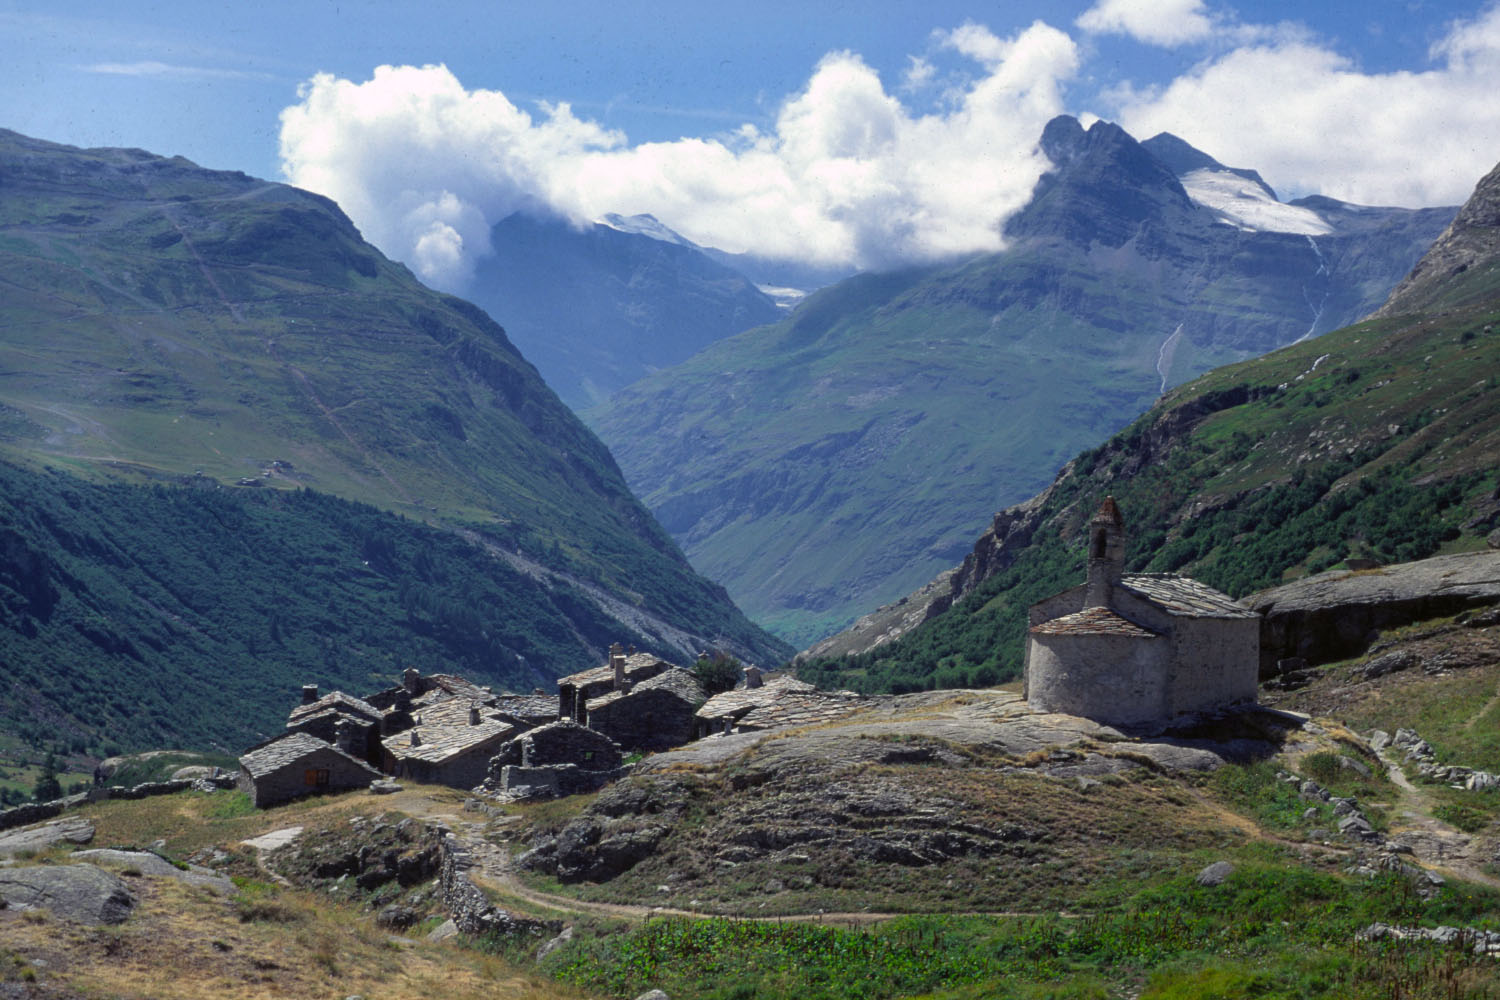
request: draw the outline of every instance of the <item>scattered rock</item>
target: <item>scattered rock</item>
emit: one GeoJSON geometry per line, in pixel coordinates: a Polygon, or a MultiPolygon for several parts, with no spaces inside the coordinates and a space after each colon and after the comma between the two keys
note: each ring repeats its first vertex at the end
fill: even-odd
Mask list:
{"type": "Polygon", "coordinates": [[[391,904],[381,909],[376,915],[376,925],[384,929],[399,930],[405,930],[414,924],[421,918],[421,914],[411,907],[399,904],[391,904]]]}
{"type": "Polygon", "coordinates": [[[1360,671],[1361,677],[1367,681],[1392,673],[1406,670],[1421,665],[1421,659],[1415,652],[1408,650],[1399,650],[1376,657],[1368,662],[1360,671]]]}
{"type": "Polygon", "coordinates": [[[535,956],[538,961],[573,939],[573,928],[570,926],[563,929],[559,934],[542,945],[535,956]]]}
{"type": "Polygon", "coordinates": [[[155,853],[106,849],[92,849],[73,853],[71,857],[78,860],[121,867],[151,877],[165,877],[208,888],[214,891],[227,894],[234,891],[234,884],[229,878],[202,867],[191,865],[181,869],[155,853]]]}
{"type": "Polygon", "coordinates": [[[635,1000],[669,1000],[668,994],[658,989],[653,989],[636,997],[635,1000]]]}
{"type": "Polygon", "coordinates": [[[1323,788],[1311,779],[1302,782],[1299,788],[1299,797],[1306,801],[1314,801],[1327,802],[1331,795],[1323,788]]]}
{"type": "Polygon", "coordinates": [[[456,924],[452,919],[448,919],[428,933],[427,940],[431,942],[441,942],[459,935],[459,930],[456,924]]]}
{"type": "Polygon", "coordinates": [[[371,782],[369,786],[369,793],[376,795],[380,795],[393,794],[402,790],[403,786],[391,779],[380,779],[371,782]]]}
{"type": "Polygon", "coordinates": [[[1372,772],[1369,766],[1362,761],[1355,758],[1341,755],[1338,759],[1340,769],[1353,771],[1363,778],[1368,779],[1372,777],[1372,772]]]}
{"type": "Polygon", "coordinates": [[[119,878],[91,864],[73,864],[0,869],[0,898],[14,909],[46,909],[61,918],[91,925],[120,923],[128,918],[136,903],[135,898],[119,878]]]}
{"type": "Polygon", "coordinates": [[[291,843],[300,836],[303,830],[302,826],[294,826],[270,832],[261,836],[243,841],[244,844],[261,851],[269,851],[283,847],[291,843]]]}
{"type": "Polygon", "coordinates": [[[1338,824],[1339,832],[1349,839],[1367,842],[1381,839],[1379,834],[1374,831],[1369,822],[1362,814],[1355,812],[1343,817],[1338,824]]]}
{"type": "Polygon", "coordinates": [[[1207,866],[1196,876],[1195,883],[1201,886],[1210,887],[1220,885],[1230,877],[1235,870],[1234,865],[1226,861],[1218,861],[1207,866]]]}
{"type": "Polygon", "coordinates": [[[0,856],[11,855],[24,851],[38,851],[64,844],[82,845],[90,842],[94,835],[94,825],[81,817],[66,817],[55,821],[23,829],[0,833],[0,856]]]}

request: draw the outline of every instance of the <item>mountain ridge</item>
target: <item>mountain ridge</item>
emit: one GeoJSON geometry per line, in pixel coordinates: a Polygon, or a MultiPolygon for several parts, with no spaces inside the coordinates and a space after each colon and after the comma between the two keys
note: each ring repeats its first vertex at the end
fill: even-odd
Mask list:
{"type": "Polygon", "coordinates": [[[817,291],[777,324],[727,338],[682,364],[628,387],[589,415],[636,489],[696,564],[721,581],[755,619],[803,646],[929,580],[971,546],[973,524],[1037,491],[1073,453],[1125,425],[1169,387],[1196,373],[1348,323],[1374,309],[1450,218],[1445,210],[1360,209],[1337,216],[1346,231],[1325,237],[1244,229],[1194,201],[1173,172],[1116,126],[1059,118],[1042,138],[1063,163],[1042,179],[1032,203],[1010,222],[1008,250],[879,275],[862,275],[817,291]]]}
{"type": "Polygon", "coordinates": [[[1372,319],[1203,376],[1172,391],[1125,431],[1071,459],[1042,492],[997,514],[959,567],[801,654],[809,675],[827,683],[919,685],[960,676],[989,680],[1017,672],[1027,606],[1081,573],[1080,533],[1093,503],[1109,492],[1130,510],[1132,567],[1191,572],[1236,595],[1355,559],[1402,561],[1500,543],[1500,485],[1489,459],[1500,450],[1500,394],[1494,377],[1473,379],[1500,363],[1500,296],[1496,287],[1500,245],[1493,242],[1499,168],[1483,179],[1450,228],[1410,273],[1437,278],[1400,284],[1372,319]],[[1458,248],[1469,266],[1449,267],[1458,248]],[[1413,311],[1413,302],[1429,304],[1431,312],[1413,311]]]}

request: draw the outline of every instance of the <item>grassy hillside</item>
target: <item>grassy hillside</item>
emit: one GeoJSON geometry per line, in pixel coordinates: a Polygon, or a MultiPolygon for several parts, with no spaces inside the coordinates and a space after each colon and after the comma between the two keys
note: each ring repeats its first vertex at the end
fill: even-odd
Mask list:
{"type": "Polygon", "coordinates": [[[1385,318],[1357,325],[1213,372],[1171,392],[1129,428],[1071,461],[1041,498],[1026,540],[986,535],[970,560],[988,565],[985,578],[964,590],[957,605],[889,645],[860,656],[816,659],[803,666],[803,675],[822,684],[877,690],[992,683],[1019,674],[1027,605],[1083,579],[1082,526],[1105,494],[1115,495],[1128,521],[1130,569],[1186,573],[1238,596],[1357,557],[1393,562],[1484,545],[1483,537],[1500,524],[1495,455],[1500,454],[1499,304],[1482,293],[1496,282],[1493,264],[1461,278],[1481,304],[1430,316],[1385,318]]]}
{"type": "Polygon", "coordinates": [[[302,191],[135,150],[79,150],[0,131],[0,370],[0,458],[11,462],[0,475],[0,575],[6,582],[5,664],[17,681],[5,713],[16,720],[36,708],[64,730],[118,728],[127,747],[164,738],[180,720],[180,739],[239,739],[282,710],[285,684],[317,672],[351,685],[408,658],[424,670],[461,670],[526,688],[594,662],[613,639],[685,658],[716,645],[765,662],[788,650],[743,618],[722,589],[697,574],[627,486],[608,451],[551,391],[493,321],[470,303],[432,292],[367,244],[333,203],[302,191]]]}

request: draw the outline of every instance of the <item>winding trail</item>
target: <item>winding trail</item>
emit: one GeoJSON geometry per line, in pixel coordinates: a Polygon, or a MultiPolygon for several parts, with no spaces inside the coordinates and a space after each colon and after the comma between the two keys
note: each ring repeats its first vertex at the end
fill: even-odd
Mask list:
{"type": "Polygon", "coordinates": [[[1392,839],[1398,839],[1411,847],[1415,857],[1428,867],[1443,869],[1464,880],[1500,890],[1500,879],[1485,873],[1474,857],[1473,838],[1436,818],[1433,814],[1434,802],[1429,792],[1409,781],[1399,763],[1393,761],[1382,751],[1379,756],[1387,768],[1387,774],[1399,791],[1399,797],[1392,810],[1404,821],[1403,827],[1392,831],[1392,839]]]}

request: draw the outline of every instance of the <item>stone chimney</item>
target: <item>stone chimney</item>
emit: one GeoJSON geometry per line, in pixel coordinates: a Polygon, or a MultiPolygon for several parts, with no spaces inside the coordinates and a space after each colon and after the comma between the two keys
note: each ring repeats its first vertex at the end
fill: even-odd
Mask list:
{"type": "Polygon", "coordinates": [[[1124,568],[1126,539],[1123,517],[1112,496],[1107,496],[1089,524],[1088,572],[1084,607],[1109,607],[1112,588],[1120,581],[1124,568]]]}
{"type": "Polygon", "coordinates": [[[319,700],[319,687],[315,684],[304,684],[302,687],[302,705],[311,704],[319,700]]]}
{"type": "Polygon", "coordinates": [[[420,672],[415,668],[408,668],[403,672],[402,683],[404,688],[410,695],[415,696],[420,694],[420,672]]]}
{"type": "Polygon", "coordinates": [[[746,689],[754,689],[762,687],[762,672],[760,668],[753,663],[744,667],[745,685],[746,689]]]}
{"type": "Polygon", "coordinates": [[[481,717],[480,706],[478,702],[471,702],[468,720],[470,726],[477,726],[482,722],[481,717]]]}
{"type": "Polygon", "coordinates": [[[396,711],[405,712],[410,712],[413,704],[411,695],[404,687],[397,691],[394,701],[394,707],[396,711]]]}
{"type": "Polygon", "coordinates": [[[410,746],[415,747],[420,746],[422,743],[419,730],[415,727],[411,730],[410,741],[410,746]]]}
{"type": "Polygon", "coordinates": [[[358,726],[353,720],[346,718],[340,718],[335,725],[335,746],[340,750],[353,756],[363,757],[363,748],[356,745],[360,742],[360,731],[358,726]]]}
{"type": "Polygon", "coordinates": [[[613,673],[612,683],[615,690],[620,690],[624,689],[626,677],[625,673],[626,655],[620,643],[615,643],[610,646],[609,663],[613,673]]]}

